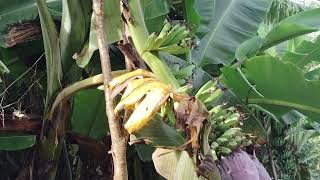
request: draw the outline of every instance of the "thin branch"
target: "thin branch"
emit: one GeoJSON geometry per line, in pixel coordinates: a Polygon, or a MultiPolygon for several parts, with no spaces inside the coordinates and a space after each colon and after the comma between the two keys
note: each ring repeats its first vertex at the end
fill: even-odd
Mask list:
{"type": "Polygon", "coordinates": [[[103,2],[102,0],[93,0],[93,8],[95,15],[95,26],[97,34],[97,38],[99,50],[101,64],[103,77],[104,87],[106,106],[106,113],[108,117],[108,120],[111,137],[112,145],[111,152],[112,152],[114,167],[114,180],[124,180],[128,179],[127,167],[126,158],[126,146],[127,144],[125,136],[122,132],[122,126],[120,122],[116,118],[115,113],[114,115],[113,101],[111,97],[111,92],[108,85],[112,77],[111,74],[110,60],[107,41],[106,36],[104,29],[104,25],[103,2]]]}
{"type": "Polygon", "coordinates": [[[272,150],[270,146],[269,141],[267,145],[267,146],[269,158],[271,165],[273,174],[274,180],[278,180],[277,171],[276,170],[275,163],[273,159],[272,150]]]}

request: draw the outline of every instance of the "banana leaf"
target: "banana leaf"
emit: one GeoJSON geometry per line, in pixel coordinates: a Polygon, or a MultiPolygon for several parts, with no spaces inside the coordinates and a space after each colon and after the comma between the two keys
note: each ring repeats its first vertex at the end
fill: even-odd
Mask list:
{"type": "Polygon", "coordinates": [[[299,36],[320,30],[320,23],[318,20],[320,17],[320,8],[316,8],[318,9],[314,9],[298,13],[285,19],[276,25],[271,31],[267,33],[265,37],[260,37],[259,35],[255,36],[248,40],[242,43],[238,48],[236,52],[236,58],[242,61],[254,56],[256,54],[264,51],[271,47],[280,43],[299,36]]]}
{"type": "MultiPolygon", "coordinates": [[[[16,0],[13,0],[9,1],[0,1],[0,17],[1,21],[0,26],[0,47],[6,47],[6,45],[5,40],[8,34],[8,30],[14,25],[24,22],[35,20],[38,16],[37,6],[34,0],[22,0],[24,1],[16,0]]],[[[47,0],[48,8],[49,11],[55,20],[60,20],[61,18],[62,6],[61,0],[47,0]]]]}
{"type": "Polygon", "coordinates": [[[184,137],[180,134],[172,127],[168,125],[164,122],[160,116],[156,116],[156,117],[149,121],[149,123],[142,129],[135,133],[134,134],[139,141],[139,139],[143,140],[152,146],[157,147],[164,147],[173,149],[178,147],[185,143],[186,141],[184,137]]]}
{"type": "MultiPolygon", "coordinates": [[[[206,13],[210,14],[213,12],[212,17],[204,16],[211,21],[207,26],[210,30],[202,39],[201,37],[199,48],[194,49],[192,52],[192,62],[201,67],[210,64],[230,64],[235,58],[235,52],[238,46],[243,42],[252,37],[256,34],[260,24],[264,19],[271,5],[272,1],[266,0],[222,0],[207,0],[198,2],[198,6],[203,8],[198,9],[200,15],[206,13]],[[213,11],[211,8],[208,7],[213,7],[213,11]]],[[[203,28],[200,24],[200,30],[203,28]]]]}
{"type": "Polygon", "coordinates": [[[5,133],[7,134],[1,134],[0,137],[0,150],[5,150],[9,151],[18,150],[29,148],[33,146],[35,144],[36,140],[36,136],[34,135],[19,135],[11,134],[5,133]]]}
{"type": "Polygon", "coordinates": [[[107,123],[105,111],[105,105],[104,96],[103,92],[96,89],[89,89],[87,90],[83,90],[77,93],[74,98],[73,105],[73,110],[71,118],[71,127],[72,131],[76,132],[94,139],[101,140],[106,134],[108,130],[106,126],[107,123]]]}
{"type": "MultiPolygon", "coordinates": [[[[109,44],[113,43],[122,39],[122,31],[123,27],[120,10],[120,1],[107,1],[104,3],[104,7],[105,25],[106,33],[108,44],[109,44]]],[[[78,66],[83,68],[88,65],[91,59],[93,54],[98,48],[96,33],[94,23],[94,14],[92,14],[91,19],[89,38],[83,45],[82,50],[75,54],[73,57],[78,65],[78,66]]]]}
{"type": "Polygon", "coordinates": [[[320,81],[310,81],[304,78],[304,74],[301,69],[291,63],[280,61],[279,59],[269,56],[259,56],[248,60],[245,64],[245,71],[247,76],[255,87],[263,96],[258,95],[243,79],[237,70],[233,67],[225,67],[222,69],[223,75],[223,81],[245,104],[256,104],[266,109],[277,117],[280,118],[291,110],[295,110],[306,116],[312,121],[319,122],[320,120],[320,106],[318,102],[320,101],[320,96],[318,92],[320,91],[320,81]]]}

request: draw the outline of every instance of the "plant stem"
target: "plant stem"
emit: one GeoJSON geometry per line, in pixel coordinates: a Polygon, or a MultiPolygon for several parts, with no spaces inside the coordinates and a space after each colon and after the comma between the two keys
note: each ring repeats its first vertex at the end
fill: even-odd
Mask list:
{"type": "Polygon", "coordinates": [[[108,120],[111,137],[112,145],[111,151],[112,153],[114,168],[114,180],[124,180],[128,179],[127,171],[126,154],[126,139],[122,132],[122,128],[120,122],[122,121],[117,121],[113,109],[113,101],[111,97],[111,92],[108,85],[112,78],[111,73],[110,60],[106,36],[104,29],[104,25],[103,2],[102,0],[93,0],[93,8],[95,15],[95,22],[96,22],[95,26],[97,34],[97,38],[99,50],[101,64],[103,77],[104,87],[106,106],[106,113],[108,117],[108,120]]]}
{"type": "Polygon", "coordinates": [[[178,82],[165,62],[161,60],[157,54],[149,52],[144,52],[145,44],[149,36],[149,34],[146,26],[144,21],[143,12],[141,8],[140,0],[131,0],[128,2],[130,13],[128,13],[132,16],[132,20],[128,19],[126,19],[128,26],[132,39],[132,40],[137,51],[142,58],[150,68],[157,77],[162,81],[167,84],[170,84],[173,88],[178,89],[180,86],[178,82]]]}

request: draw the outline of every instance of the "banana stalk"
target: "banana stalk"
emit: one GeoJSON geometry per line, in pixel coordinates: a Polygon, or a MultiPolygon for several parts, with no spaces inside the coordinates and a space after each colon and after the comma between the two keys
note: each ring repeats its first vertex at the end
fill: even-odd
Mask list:
{"type": "Polygon", "coordinates": [[[180,87],[180,86],[177,80],[172,73],[169,68],[159,57],[159,56],[150,52],[145,52],[145,46],[147,42],[149,35],[149,34],[144,21],[143,12],[141,8],[140,1],[136,1],[132,0],[128,2],[128,3],[131,15],[133,20],[128,22],[128,27],[134,44],[139,54],[158,78],[164,82],[164,83],[169,84],[174,88],[176,89],[180,87]]]}

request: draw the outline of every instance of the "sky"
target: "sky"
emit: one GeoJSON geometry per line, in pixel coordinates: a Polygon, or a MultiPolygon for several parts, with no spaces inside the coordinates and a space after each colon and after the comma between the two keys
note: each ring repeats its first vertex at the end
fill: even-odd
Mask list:
{"type": "Polygon", "coordinates": [[[294,2],[307,6],[311,7],[320,6],[320,1],[318,0],[292,0],[290,1],[294,2]]]}

